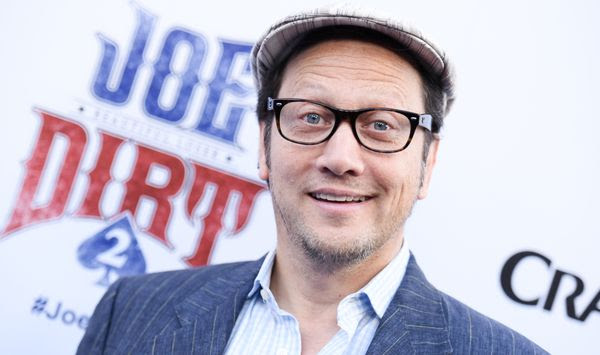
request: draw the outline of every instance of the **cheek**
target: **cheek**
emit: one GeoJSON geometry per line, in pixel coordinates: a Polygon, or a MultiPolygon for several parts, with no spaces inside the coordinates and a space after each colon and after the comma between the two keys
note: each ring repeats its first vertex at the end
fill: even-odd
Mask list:
{"type": "Polygon", "coordinates": [[[375,174],[386,192],[390,196],[392,204],[400,204],[405,200],[414,200],[418,194],[421,181],[421,167],[420,160],[416,161],[412,158],[410,161],[392,162],[385,162],[377,165],[376,170],[374,170],[375,174]]]}
{"type": "Polygon", "coordinates": [[[302,168],[305,163],[301,153],[296,150],[290,149],[289,144],[278,144],[277,138],[273,138],[272,144],[273,143],[270,155],[270,165],[269,170],[271,179],[277,179],[280,184],[293,184],[298,176],[298,173],[302,168]]]}

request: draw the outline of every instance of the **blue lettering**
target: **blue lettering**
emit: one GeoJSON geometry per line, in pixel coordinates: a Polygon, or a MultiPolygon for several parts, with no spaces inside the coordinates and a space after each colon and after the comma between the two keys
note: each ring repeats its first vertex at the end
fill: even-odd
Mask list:
{"type": "MultiPolygon", "coordinates": [[[[148,86],[144,100],[143,109],[149,116],[175,124],[179,122],[185,117],[191,103],[194,91],[200,80],[199,76],[207,51],[207,45],[203,36],[181,28],[174,28],[166,36],[158,59],[154,62],[152,78],[148,86]],[[187,60],[180,69],[179,63],[185,49],[189,49],[187,60]]],[[[212,77],[206,84],[206,92],[198,120],[194,128],[196,132],[208,135],[234,145],[243,118],[254,105],[248,102],[254,90],[251,84],[251,73],[249,55],[252,48],[250,44],[224,40],[219,40],[221,52],[212,77]]],[[[126,103],[131,96],[134,83],[139,70],[144,63],[144,55],[156,18],[151,14],[136,6],[137,24],[126,63],[120,73],[116,66],[119,49],[116,43],[102,34],[98,34],[102,47],[101,58],[92,87],[92,94],[99,99],[118,105],[126,103]]]]}
{"type": "Polygon", "coordinates": [[[154,16],[148,13],[141,8],[137,8],[138,23],[127,62],[121,74],[119,84],[112,88],[109,84],[111,73],[114,69],[118,46],[111,40],[100,34],[98,36],[102,44],[102,59],[92,89],[93,94],[100,99],[108,101],[115,104],[122,104],[126,102],[130,96],[133,83],[139,68],[143,61],[143,54],[151,31],[154,23],[154,16]]]}
{"type": "Polygon", "coordinates": [[[149,115],[172,122],[177,122],[183,118],[188,107],[189,101],[195,87],[199,80],[198,73],[203,61],[206,50],[205,40],[200,35],[191,33],[181,29],[175,29],[170,32],[166,38],[159,58],[154,65],[154,75],[147,92],[145,103],[145,110],[149,115]],[[191,52],[184,74],[175,74],[171,65],[172,60],[176,52],[177,46],[182,42],[186,43],[190,46],[191,52]],[[179,89],[173,104],[168,108],[164,108],[159,101],[162,92],[164,96],[164,85],[167,79],[172,76],[179,79],[179,89]]]}
{"type": "Polygon", "coordinates": [[[244,44],[224,41],[220,42],[222,49],[221,56],[213,77],[209,84],[207,95],[199,122],[196,128],[196,130],[231,143],[235,143],[236,135],[241,122],[241,118],[250,107],[248,105],[230,104],[226,113],[226,117],[222,120],[218,120],[217,114],[219,106],[223,104],[223,95],[228,92],[233,94],[238,97],[244,97],[251,93],[251,88],[232,77],[232,70],[239,60],[244,60],[243,68],[239,74],[243,76],[251,76],[249,56],[252,46],[248,44],[244,44]]]}
{"type": "Polygon", "coordinates": [[[78,326],[82,329],[86,329],[88,325],[89,321],[89,318],[86,316],[81,316],[78,321],[78,326]]]}
{"type": "Polygon", "coordinates": [[[76,319],[76,316],[74,312],[69,310],[68,310],[63,313],[61,318],[64,323],[68,325],[73,323],[76,319]]]}
{"type": "Polygon", "coordinates": [[[46,315],[48,318],[53,320],[57,318],[61,310],[62,304],[63,303],[59,302],[53,315],[46,311],[46,315]]]}

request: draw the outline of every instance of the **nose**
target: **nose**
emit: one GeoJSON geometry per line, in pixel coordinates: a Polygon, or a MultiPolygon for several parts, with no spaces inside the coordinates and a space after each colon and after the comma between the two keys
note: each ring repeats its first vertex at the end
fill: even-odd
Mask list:
{"type": "Polygon", "coordinates": [[[348,122],[342,122],[332,137],[324,143],[323,151],[317,159],[316,164],[319,171],[326,173],[331,173],[337,176],[349,175],[352,176],[358,176],[362,174],[365,167],[362,158],[362,148],[354,136],[351,126],[348,122]]]}

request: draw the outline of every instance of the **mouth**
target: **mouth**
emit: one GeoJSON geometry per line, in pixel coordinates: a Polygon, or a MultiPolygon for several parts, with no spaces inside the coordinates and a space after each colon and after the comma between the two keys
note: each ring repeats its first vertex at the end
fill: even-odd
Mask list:
{"type": "Polygon", "coordinates": [[[339,194],[316,192],[312,192],[308,194],[314,199],[320,201],[330,202],[337,203],[361,203],[367,201],[372,197],[362,195],[346,194],[339,194]]]}

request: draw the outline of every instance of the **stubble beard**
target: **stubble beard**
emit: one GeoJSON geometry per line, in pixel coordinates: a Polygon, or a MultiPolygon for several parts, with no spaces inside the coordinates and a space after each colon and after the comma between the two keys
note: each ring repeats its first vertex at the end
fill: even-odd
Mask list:
{"type": "MultiPolygon", "coordinates": [[[[327,273],[332,273],[358,265],[366,260],[385,245],[390,239],[399,237],[406,220],[410,215],[416,199],[403,211],[397,220],[388,222],[378,222],[383,225],[372,225],[359,232],[360,235],[347,236],[348,241],[342,245],[333,245],[326,242],[332,237],[316,231],[306,223],[307,217],[291,207],[279,203],[277,194],[273,189],[272,180],[270,184],[275,212],[279,217],[289,239],[307,258],[311,263],[314,269],[327,273]]],[[[336,239],[343,239],[346,237],[338,235],[336,239]]]]}

